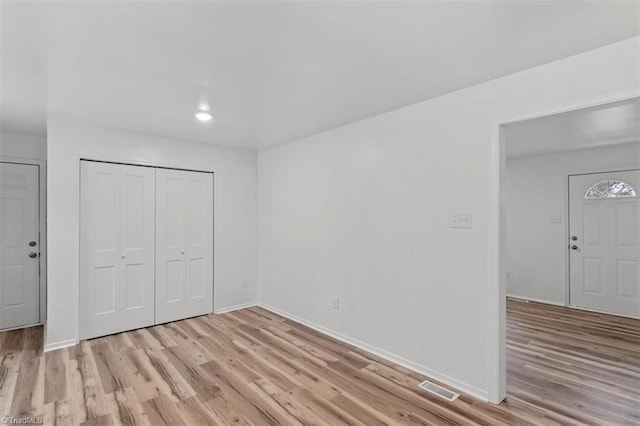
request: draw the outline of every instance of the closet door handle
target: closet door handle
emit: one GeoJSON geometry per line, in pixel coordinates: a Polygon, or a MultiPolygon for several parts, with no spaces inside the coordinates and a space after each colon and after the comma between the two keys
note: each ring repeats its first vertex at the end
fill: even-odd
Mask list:
{"type": "Polygon", "coordinates": [[[185,250],[183,249],[180,250],[181,254],[185,255],[183,254],[185,254],[185,250]]]}

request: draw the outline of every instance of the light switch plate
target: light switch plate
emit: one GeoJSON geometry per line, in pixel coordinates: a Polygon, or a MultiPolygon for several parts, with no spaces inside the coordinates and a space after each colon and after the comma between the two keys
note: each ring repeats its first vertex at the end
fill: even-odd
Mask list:
{"type": "Polygon", "coordinates": [[[450,216],[449,226],[450,228],[465,229],[472,229],[472,213],[455,213],[450,216]]]}

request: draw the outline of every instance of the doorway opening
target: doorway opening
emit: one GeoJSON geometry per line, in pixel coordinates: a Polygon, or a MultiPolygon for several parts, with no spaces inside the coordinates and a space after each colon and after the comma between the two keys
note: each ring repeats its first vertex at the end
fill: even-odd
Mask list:
{"type": "Polygon", "coordinates": [[[501,125],[501,136],[504,153],[501,182],[501,250],[502,278],[506,292],[506,399],[539,404],[541,400],[564,409],[563,418],[556,418],[560,422],[575,421],[589,423],[603,421],[618,423],[633,422],[640,414],[637,402],[640,378],[629,378],[623,371],[640,371],[640,98],[630,98],[532,119],[501,125]],[[596,407],[588,401],[599,400],[596,407]]]}

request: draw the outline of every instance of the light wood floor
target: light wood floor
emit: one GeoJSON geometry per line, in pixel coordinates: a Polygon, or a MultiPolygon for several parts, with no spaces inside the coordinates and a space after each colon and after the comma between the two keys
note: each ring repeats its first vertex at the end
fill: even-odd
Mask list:
{"type": "Polygon", "coordinates": [[[497,407],[464,395],[451,404],[417,388],[424,377],[256,307],[227,314],[205,316],[84,342],[74,347],[43,354],[41,327],[0,333],[0,416],[43,416],[46,424],[270,424],[488,424],[640,424],[640,322],[542,305],[508,302],[508,353],[509,397],[497,407]]]}

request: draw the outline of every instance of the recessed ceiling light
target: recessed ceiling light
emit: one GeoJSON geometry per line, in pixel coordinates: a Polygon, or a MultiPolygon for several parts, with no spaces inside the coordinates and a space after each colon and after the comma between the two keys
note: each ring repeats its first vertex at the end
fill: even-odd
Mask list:
{"type": "Polygon", "coordinates": [[[212,120],[213,118],[212,114],[206,111],[197,111],[195,115],[196,119],[202,122],[208,122],[212,120]]]}

